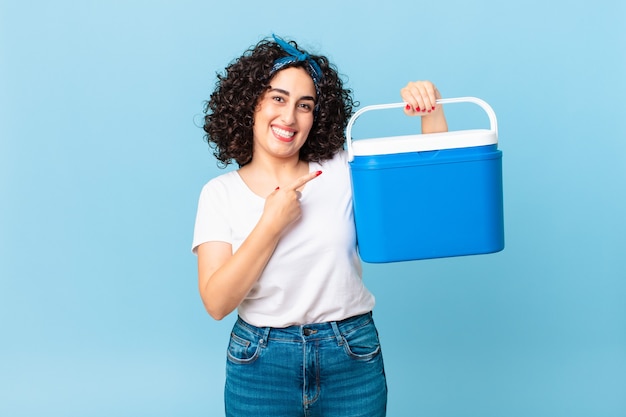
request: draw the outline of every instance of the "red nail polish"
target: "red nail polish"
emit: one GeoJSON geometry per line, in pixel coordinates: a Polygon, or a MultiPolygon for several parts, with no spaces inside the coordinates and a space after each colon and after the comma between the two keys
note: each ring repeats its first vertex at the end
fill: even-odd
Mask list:
{"type": "Polygon", "coordinates": [[[279,190],[280,187],[276,187],[275,189],[276,190],[274,191],[279,190]]]}
{"type": "Polygon", "coordinates": [[[405,107],[406,110],[410,110],[411,108],[411,107],[408,103],[405,107]]]}
{"type": "Polygon", "coordinates": [[[419,112],[420,111],[420,107],[419,106],[415,108],[415,111],[419,112]]]}
{"type": "Polygon", "coordinates": [[[434,107],[433,105],[432,110],[435,110],[435,106],[434,107]]]}
{"type": "Polygon", "coordinates": [[[316,176],[316,177],[322,174],[322,172],[323,171],[319,170],[315,172],[316,176]]]}

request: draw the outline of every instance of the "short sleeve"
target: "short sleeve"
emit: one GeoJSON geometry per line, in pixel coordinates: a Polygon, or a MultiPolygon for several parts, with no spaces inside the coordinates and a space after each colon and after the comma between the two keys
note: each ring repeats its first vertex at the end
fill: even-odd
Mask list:
{"type": "Polygon", "coordinates": [[[211,241],[220,241],[232,244],[232,233],[228,213],[228,195],[225,185],[216,178],[206,184],[201,191],[199,199],[194,230],[194,234],[192,246],[192,252],[196,254],[198,246],[203,243],[211,241]]]}

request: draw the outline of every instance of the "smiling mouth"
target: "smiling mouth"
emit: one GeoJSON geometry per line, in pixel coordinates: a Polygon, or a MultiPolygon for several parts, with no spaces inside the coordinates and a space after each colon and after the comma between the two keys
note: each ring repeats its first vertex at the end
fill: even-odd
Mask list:
{"type": "Polygon", "coordinates": [[[278,138],[291,139],[295,134],[295,132],[286,130],[276,127],[272,127],[272,130],[276,136],[280,137],[278,138]]]}

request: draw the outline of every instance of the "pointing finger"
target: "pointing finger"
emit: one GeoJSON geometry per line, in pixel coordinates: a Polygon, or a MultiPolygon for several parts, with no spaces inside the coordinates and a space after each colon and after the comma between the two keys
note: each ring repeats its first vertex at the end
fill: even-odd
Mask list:
{"type": "Polygon", "coordinates": [[[289,188],[293,190],[296,190],[304,185],[313,179],[321,175],[322,171],[315,171],[317,172],[312,172],[305,175],[297,179],[289,188]]]}

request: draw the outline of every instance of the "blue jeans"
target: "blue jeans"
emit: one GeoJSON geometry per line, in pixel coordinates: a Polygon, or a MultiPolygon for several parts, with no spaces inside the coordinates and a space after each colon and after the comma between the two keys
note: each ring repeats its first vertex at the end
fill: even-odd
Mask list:
{"type": "Polygon", "coordinates": [[[368,313],[341,321],[280,328],[261,328],[250,325],[239,318],[234,326],[227,352],[225,403],[227,417],[252,416],[291,417],[301,416],[348,417],[381,417],[386,416],[387,388],[379,339],[372,315],[368,313]]]}

